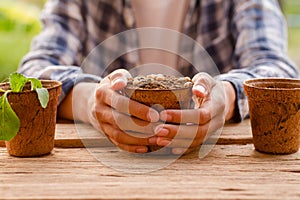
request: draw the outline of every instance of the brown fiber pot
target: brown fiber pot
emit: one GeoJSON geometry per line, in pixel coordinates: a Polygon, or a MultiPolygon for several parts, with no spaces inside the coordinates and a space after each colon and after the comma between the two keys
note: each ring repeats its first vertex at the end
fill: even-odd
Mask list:
{"type": "Polygon", "coordinates": [[[192,96],[192,87],[187,87],[189,88],[175,89],[171,90],[165,89],[166,90],[158,89],[137,89],[125,88],[125,92],[126,96],[134,100],[151,107],[159,111],[165,109],[188,109],[190,106],[190,104],[192,96]]]}
{"type": "Polygon", "coordinates": [[[300,80],[295,79],[273,78],[269,78],[265,79],[252,79],[244,82],[244,89],[248,99],[252,132],[255,149],[261,152],[275,154],[288,154],[297,152],[299,148],[300,122],[300,80]]]}
{"type": "MultiPolygon", "coordinates": [[[[42,83],[43,87],[47,89],[49,93],[49,100],[48,104],[46,108],[42,108],[38,99],[36,91],[30,91],[30,85],[28,84],[25,86],[23,92],[19,93],[8,93],[8,100],[12,108],[20,119],[20,128],[16,136],[10,141],[5,141],[6,147],[9,154],[13,156],[24,157],[38,156],[50,153],[54,147],[54,139],[56,123],[56,114],[58,101],[58,97],[60,93],[61,89],[61,83],[57,81],[47,80],[43,80],[42,83]]],[[[1,83],[0,87],[5,89],[9,89],[9,83],[1,83]]]]}
{"type": "MultiPolygon", "coordinates": [[[[126,88],[124,89],[125,95],[131,99],[146,105],[155,109],[160,112],[164,109],[186,109],[190,108],[190,104],[192,99],[192,85],[191,87],[178,89],[171,89],[173,90],[168,89],[162,90],[164,89],[136,89],[126,88]]],[[[162,148],[161,146],[155,146],[157,145],[153,146],[149,146],[149,151],[156,151],[162,148]]],[[[162,154],[169,154],[166,149],[162,154]]]]}

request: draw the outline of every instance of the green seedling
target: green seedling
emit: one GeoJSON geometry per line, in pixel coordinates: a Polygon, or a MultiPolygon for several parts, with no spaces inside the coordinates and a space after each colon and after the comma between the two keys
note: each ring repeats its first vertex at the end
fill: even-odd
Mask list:
{"type": "Polygon", "coordinates": [[[12,108],[9,102],[7,97],[9,93],[14,92],[21,93],[23,90],[23,88],[27,82],[30,82],[32,91],[36,90],[38,97],[39,101],[42,107],[42,108],[46,108],[49,100],[49,94],[46,88],[43,88],[41,81],[35,78],[28,78],[21,74],[17,73],[12,73],[9,77],[10,90],[6,90],[0,89],[0,92],[3,92],[3,94],[0,98],[0,140],[4,140],[9,141],[13,139],[17,134],[19,130],[20,126],[20,121],[18,117],[12,108]]]}

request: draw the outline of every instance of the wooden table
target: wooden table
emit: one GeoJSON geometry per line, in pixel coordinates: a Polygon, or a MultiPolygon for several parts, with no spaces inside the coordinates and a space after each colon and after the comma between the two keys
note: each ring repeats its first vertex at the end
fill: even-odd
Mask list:
{"type": "MultiPolygon", "coordinates": [[[[162,169],[147,173],[134,174],[115,170],[107,166],[98,160],[85,148],[77,133],[74,124],[57,124],[55,148],[52,154],[36,158],[16,158],[8,155],[3,142],[0,142],[0,185],[0,199],[300,199],[300,157],[299,152],[294,154],[277,156],[264,154],[255,151],[251,141],[251,131],[248,119],[239,124],[229,124],[224,127],[221,137],[208,155],[204,158],[200,159],[197,152],[182,157],[162,169]]],[[[86,125],[78,125],[80,130],[85,130],[95,136],[91,141],[96,140],[102,145],[100,149],[103,156],[112,155],[113,150],[104,137],[100,135],[90,127],[86,125]]]]}

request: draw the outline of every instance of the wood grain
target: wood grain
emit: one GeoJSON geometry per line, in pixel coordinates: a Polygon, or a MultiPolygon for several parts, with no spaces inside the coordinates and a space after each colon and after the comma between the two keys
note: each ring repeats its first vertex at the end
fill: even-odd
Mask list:
{"type": "MultiPolygon", "coordinates": [[[[91,146],[104,146],[102,147],[110,146],[110,142],[108,142],[107,138],[102,134],[89,125],[80,123],[75,124],[66,122],[60,122],[62,123],[57,123],[56,128],[55,143],[55,147],[74,148],[79,148],[84,147],[84,143],[88,143],[91,146]]],[[[247,119],[240,123],[226,124],[223,128],[222,133],[219,138],[217,144],[247,144],[252,143],[252,138],[250,125],[250,121],[247,119]]],[[[5,146],[4,141],[0,141],[0,146],[5,146]]]]}
{"type": "MultiPolygon", "coordinates": [[[[143,174],[131,174],[120,172],[106,166],[96,159],[85,148],[55,148],[53,154],[37,158],[16,158],[7,155],[5,148],[0,148],[0,199],[300,199],[300,156],[299,152],[289,155],[275,156],[258,153],[253,148],[252,144],[246,145],[216,145],[210,153],[204,159],[199,159],[196,152],[182,157],[163,169],[143,174]]],[[[111,154],[114,150],[108,147],[100,149],[103,156],[111,154]]],[[[119,160],[118,155],[111,160],[119,160]]]]}

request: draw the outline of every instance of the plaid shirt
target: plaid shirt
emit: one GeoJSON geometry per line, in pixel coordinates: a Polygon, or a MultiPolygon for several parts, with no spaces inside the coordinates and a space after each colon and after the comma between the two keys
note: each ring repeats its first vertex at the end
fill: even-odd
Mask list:
{"type": "MultiPolygon", "coordinates": [[[[289,59],[286,53],[286,23],[276,0],[191,0],[191,4],[185,19],[183,33],[199,42],[209,54],[217,66],[221,74],[215,77],[219,80],[225,80],[231,82],[235,88],[237,97],[234,121],[240,121],[248,114],[247,99],[243,91],[243,80],[258,77],[298,77],[297,69],[289,59]]],[[[60,96],[60,102],[77,82],[84,81],[100,82],[102,73],[95,73],[103,68],[100,63],[85,63],[86,68],[82,68],[83,61],[96,46],[109,37],[119,33],[137,27],[131,6],[130,0],[49,0],[46,4],[41,16],[43,24],[43,30],[32,42],[31,50],[23,59],[18,71],[28,76],[37,77],[43,79],[55,79],[63,82],[63,90],[60,96]]],[[[132,57],[124,55],[107,69],[107,73],[121,66],[127,69],[134,65],[132,57]]],[[[192,77],[195,73],[190,66],[183,66],[181,70],[183,75],[192,77]]],[[[99,52],[99,57],[103,56],[99,52]]]]}

